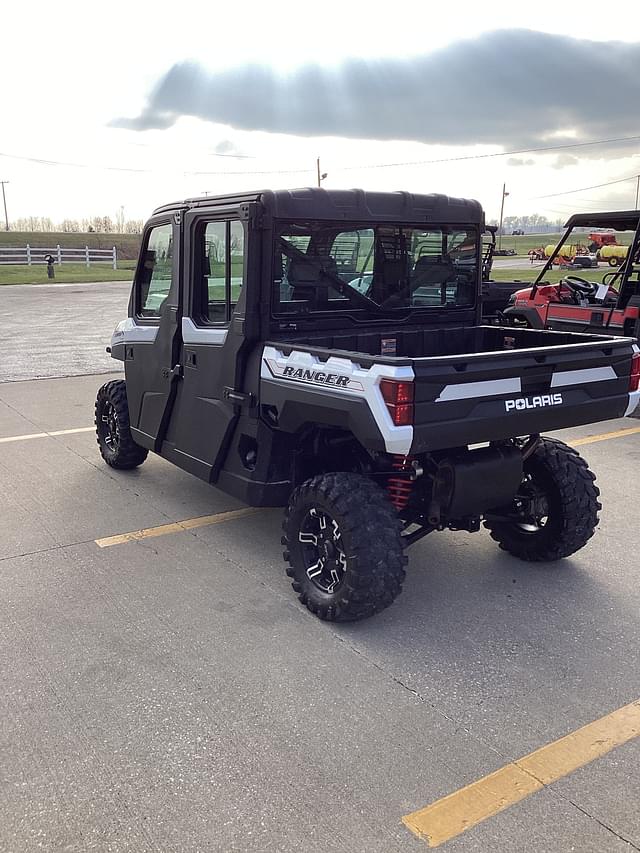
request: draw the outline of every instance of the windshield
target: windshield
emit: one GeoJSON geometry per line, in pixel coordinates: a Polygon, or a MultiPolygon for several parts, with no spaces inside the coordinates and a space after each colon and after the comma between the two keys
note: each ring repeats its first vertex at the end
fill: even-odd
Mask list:
{"type": "Polygon", "coordinates": [[[429,308],[445,309],[474,306],[475,302],[477,271],[478,233],[473,227],[425,227],[385,225],[337,225],[324,222],[283,224],[276,233],[273,309],[275,315],[307,314],[311,312],[341,312],[360,315],[387,313],[400,309],[429,308]]]}
{"type": "Polygon", "coordinates": [[[634,237],[635,229],[617,230],[610,228],[595,228],[573,227],[566,236],[562,245],[557,251],[553,244],[545,245],[530,251],[531,265],[545,267],[537,277],[537,284],[557,284],[569,275],[583,279],[593,284],[595,294],[599,284],[603,295],[611,288],[615,291],[619,291],[621,282],[627,272],[637,274],[638,257],[634,258],[632,267],[625,264],[634,237]]]}

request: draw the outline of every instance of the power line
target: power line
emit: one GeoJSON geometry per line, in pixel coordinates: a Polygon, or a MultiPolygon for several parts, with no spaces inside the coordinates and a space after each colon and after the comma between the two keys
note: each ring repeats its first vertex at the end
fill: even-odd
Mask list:
{"type": "Polygon", "coordinates": [[[638,177],[637,173],[633,175],[600,184],[566,191],[534,197],[530,197],[531,200],[550,198],[587,191],[593,189],[605,187],[635,179],[638,177]]]}
{"type": "MultiPolygon", "coordinates": [[[[143,168],[121,167],[53,160],[17,155],[4,152],[0,152],[1,157],[48,166],[93,169],[121,172],[150,174],[161,170],[143,168]]],[[[184,170],[179,168],[175,170],[187,175],[197,176],[230,175],[257,175],[309,173],[314,171],[314,168],[297,169],[254,171],[204,171],[184,170]]]]}
{"type": "Polygon", "coordinates": [[[9,181],[4,180],[0,182],[2,186],[2,192],[5,218],[6,228],[7,233],[9,230],[9,223],[7,209],[5,189],[5,185],[9,183],[9,181]]]}
{"type": "Polygon", "coordinates": [[[536,153],[576,148],[621,142],[640,140],[640,135],[630,136],[585,142],[560,145],[481,154],[421,161],[412,161],[382,164],[372,164],[360,166],[343,167],[338,170],[342,171],[375,168],[385,168],[424,165],[499,157],[528,153],[536,153]]]}
{"type": "MultiPolygon", "coordinates": [[[[501,157],[529,153],[539,153],[640,140],[640,135],[628,136],[583,142],[483,154],[467,155],[427,160],[388,163],[366,164],[355,166],[334,167],[332,171],[353,171],[383,168],[393,168],[448,163],[501,157]]],[[[34,163],[40,165],[95,169],[136,173],[151,173],[158,170],[138,168],[96,165],[22,156],[8,153],[0,152],[0,156],[11,159],[34,163]]],[[[302,174],[313,172],[312,168],[298,168],[294,169],[235,171],[176,170],[188,175],[199,176],[302,174]]],[[[588,189],[609,185],[603,184],[588,189]]],[[[214,155],[218,156],[238,156],[236,155],[214,155]]],[[[578,192],[582,190],[573,190],[569,192],[578,192]]]]}

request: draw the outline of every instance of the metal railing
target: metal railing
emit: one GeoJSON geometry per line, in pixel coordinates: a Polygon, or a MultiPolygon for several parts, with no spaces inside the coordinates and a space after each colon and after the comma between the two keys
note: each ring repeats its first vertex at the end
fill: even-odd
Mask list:
{"type": "Polygon", "coordinates": [[[0,265],[22,265],[47,264],[46,257],[51,254],[55,263],[59,265],[66,263],[83,263],[89,268],[91,264],[104,263],[111,264],[113,269],[117,270],[117,251],[115,245],[110,249],[101,249],[89,247],[69,248],[58,245],[52,248],[32,247],[28,244],[24,247],[8,247],[0,246],[0,265]]]}

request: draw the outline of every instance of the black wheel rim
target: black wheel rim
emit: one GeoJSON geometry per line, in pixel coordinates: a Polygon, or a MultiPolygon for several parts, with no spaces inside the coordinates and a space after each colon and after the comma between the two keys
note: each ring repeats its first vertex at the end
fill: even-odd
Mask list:
{"type": "Polygon", "coordinates": [[[113,404],[109,401],[105,401],[102,411],[100,422],[100,429],[101,437],[105,445],[110,451],[115,452],[118,450],[120,439],[117,413],[113,404]]]}
{"type": "Polygon", "coordinates": [[[540,532],[548,525],[550,517],[550,504],[548,492],[532,475],[528,475],[520,487],[516,501],[521,519],[517,525],[518,529],[525,534],[534,535],[540,532]]]}
{"type": "Polygon", "coordinates": [[[329,594],[335,593],[343,583],[347,567],[347,561],[339,525],[335,519],[326,511],[313,507],[308,511],[301,524],[298,537],[302,547],[302,552],[306,574],[310,581],[323,592],[329,594]]]}

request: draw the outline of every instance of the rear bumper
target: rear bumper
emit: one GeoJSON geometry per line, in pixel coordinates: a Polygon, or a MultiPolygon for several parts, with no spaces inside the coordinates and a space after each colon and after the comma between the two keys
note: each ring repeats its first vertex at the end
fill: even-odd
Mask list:
{"type": "Polygon", "coordinates": [[[640,390],[638,391],[630,392],[628,396],[628,400],[629,400],[627,408],[625,412],[625,416],[629,416],[633,414],[640,403],[640,390]]]}
{"type": "MultiPolygon", "coordinates": [[[[507,412],[505,399],[469,403],[465,415],[458,410],[455,416],[442,411],[438,420],[428,424],[414,425],[414,438],[410,453],[418,454],[432,451],[546,432],[614,419],[630,413],[630,393],[595,399],[591,398],[583,388],[559,392],[563,402],[520,410],[512,408],[507,412]]],[[[533,405],[537,397],[519,398],[526,399],[533,405]]],[[[460,406],[459,402],[442,406],[460,406]]],[[[634,409],[638,402],[637,397],[633,403],[634,409]]],[[[553,397],[549,394],[540,397],[553,397]]]]}

